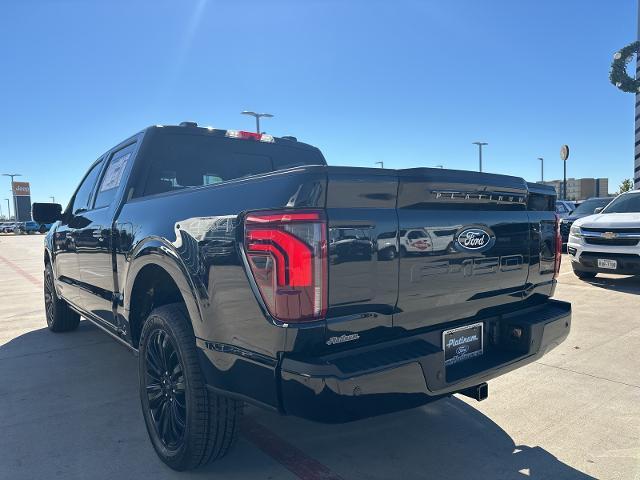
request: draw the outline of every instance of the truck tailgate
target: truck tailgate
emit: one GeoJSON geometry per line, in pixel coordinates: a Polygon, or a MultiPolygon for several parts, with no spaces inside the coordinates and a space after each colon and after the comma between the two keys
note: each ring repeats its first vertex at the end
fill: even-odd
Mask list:
{"type": "Polygon", "coordinates": [[[527,205],[527,186],[523,179],[508,176],[436,169],[412,169],[399,171],[399,184],[397,206],[400,233],[399,286],[397,309],[393,321],[393,326],[411,330],[471,317],[485,309],[520,301],[527,281],[531,254],[531,228],[527,205]]]}

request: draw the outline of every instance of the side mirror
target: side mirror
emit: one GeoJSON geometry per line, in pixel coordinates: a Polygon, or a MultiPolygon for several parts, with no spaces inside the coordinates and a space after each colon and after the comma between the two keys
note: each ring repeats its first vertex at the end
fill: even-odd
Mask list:
{"type": "Polygon", "coordinates": [[[596,209],[595,207],[594,214],[596,214],[600,213],[603,209],[605,207],[597,207],[596,209]]]}
{"type": "Polygon", "coordinates": [[[32,216],[33,220],[39,223],[43,224],[47,224],[52,223],[61,219],[62,217],[62,207],[60,204],[52,203],[34,203],[32,206],[32,216]]]}

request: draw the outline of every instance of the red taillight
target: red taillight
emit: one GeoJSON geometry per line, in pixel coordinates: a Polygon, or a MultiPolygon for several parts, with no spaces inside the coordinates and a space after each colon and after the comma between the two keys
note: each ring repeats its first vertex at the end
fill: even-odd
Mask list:
{"type": "Polygon", "coordinates": [[[250,268],[263,300],[272,316],[281,321],[290,322],[314,320],[325,316],[327,304],[327,273],[326,222],[323,211],[277,211],[255,212],[247,215],[245,222],[245,247],[250,268]]]}
{"type": "Polygon", "coordinates": [[[556,213],[555,230],[555,252],[554,273],[553,278],[557,278],[559,274],[561,264],[562,246],[562,239],[560,229],[560,218],[556,213]]]}

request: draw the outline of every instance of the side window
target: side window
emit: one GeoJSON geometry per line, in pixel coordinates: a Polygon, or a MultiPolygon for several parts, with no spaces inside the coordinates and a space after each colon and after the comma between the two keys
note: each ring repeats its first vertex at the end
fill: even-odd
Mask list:
{"type": "Polygon", "coordinates": [[[134,144],[111,154],[109,164],[102,178],[96,197],[94,208],[106,207],[110,205],[116,196],[119,187],[124,177],[124,173],[131,159],[136,144],[134,144]]]}
{"type": "Polygon", "coordinates": [[[75,195],[71,210],[72,214],[75,214],[90,208],[89,205],[90,198],[103,164],[103,160],[101,160],[92,167],[85,177],[75,195]]]}

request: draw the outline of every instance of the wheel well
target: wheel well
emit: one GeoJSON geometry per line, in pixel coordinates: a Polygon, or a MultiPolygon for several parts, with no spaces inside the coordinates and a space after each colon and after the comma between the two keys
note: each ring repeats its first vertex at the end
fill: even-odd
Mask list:
{"type": "Polygon", "coordinates": [[[144,267],[138,273],[135,279],[131,294],[129,309],[129,321],[132,344],[135,348],[138,348],[142,327],[145,320],[153,309],[163,305],[180,302],[184,304],[184,299],[177,285],[168,273],[161,267],[152,264],[144,267]]]}
{"type": "Polygon", "coordinates": [[[45,249],[44,256],[44,264],[46,268],[46,265],[50,264],[51,262],[49,254],[50,253],[46,250],[45,249]]]}

